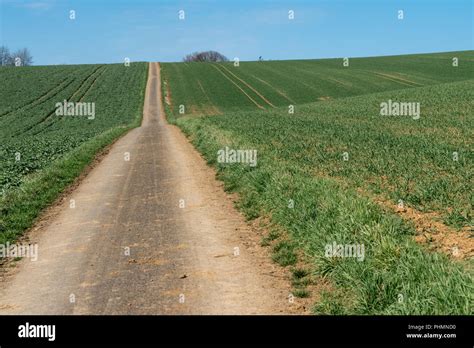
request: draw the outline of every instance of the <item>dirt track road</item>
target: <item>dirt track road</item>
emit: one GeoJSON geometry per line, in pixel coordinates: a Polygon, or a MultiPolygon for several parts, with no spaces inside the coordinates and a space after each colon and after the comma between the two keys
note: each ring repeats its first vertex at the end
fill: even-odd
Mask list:
{"type": "Polygon", "coordinates": [[[53,216],[29,232],[29,241],[39,245],[39,258],[36,262],[24,259],[4,275],[0,287],[0,314],[265,314],[282,314],[295,312],[297,304],[289,304],[288,297],[290,288],[278,269],[258,244],[259,239],[233,207],[232,202],[215,179],[213,172],[177,128],[166,123],[161,111],[159,64],[151,63],[145,101],[144,119],[141,127],[133,130],[114,144],[110,151],[71,194],[53,209],[53,216]],[[69,208],[70,198],[75,200],[75,208],[69,208]],[[130,161],[124,160],[125,153],[130,153],[130,161]]]}

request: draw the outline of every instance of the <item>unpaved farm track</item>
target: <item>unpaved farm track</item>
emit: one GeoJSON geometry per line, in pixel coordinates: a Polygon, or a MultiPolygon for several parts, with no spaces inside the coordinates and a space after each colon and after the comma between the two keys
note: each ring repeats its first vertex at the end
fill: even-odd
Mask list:
{"type": "Polygon", "coordinates": [[[232,202],[215,179],[214,173],[178,129],[166,123],[161,108],[159,65],[151,62],[149,73],[142,126],[131,131],[112,146],[110,151],[71,194],[53,209],[52,217],[28,232],[29,242],[39,244],[39,257],[37,261],[23,260],[3,274],[0,291],[0,314],[284,314],[298,312],[298,304],[288,302],[289,285],[279,268],[270,261],[266,251],[259,246],[259,238],[234,208],[232,202]],[[70,208],[70,199],[75,199],[75,208],[70,208]],[[127,152],[130,156],[129,162],[125,160],[127,152]]]}

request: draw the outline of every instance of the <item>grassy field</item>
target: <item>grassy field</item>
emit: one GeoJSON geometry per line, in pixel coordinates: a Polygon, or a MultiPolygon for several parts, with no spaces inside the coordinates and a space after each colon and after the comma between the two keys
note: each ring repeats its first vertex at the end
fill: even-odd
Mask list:
{"type": "Polygon", "coordinates": [[[123,64],[34,67],[0,67],[0,77],[3,83],[0,95],[0,243],[13,240],[30,225],[41,209],[47,206],[58,196],[60,192],[76,178],[93,158],[96,153],[132,127],[139,125],[142,113],[147,67],[146,63],[135,63],[126,68],[123,64]],[[56,103],[61,103],[65,100],[72,102],[95,102],[95,118],[55,115],[56,103]]]}
{"type": "Polygon", "coordinates": [[[343,59],[306,60],[255,62],[241,62],[237,68],[232,62],[217,64],[183,63],[163,63],[162,67],[165,95],[169,94],[173,101],[171,113],[175,116],[219,114],[230,111],[240,111],[244,109],[270,109],[280,106],[296,105],[370,93],[418,87],[470,79],[474,77],[474,63],[472,51],[457,52],[422,55],[397,56],[374,58],[357,58],[349,59],[349,66],[343,66],[343,59]],[[452,57],[457,57],[460,63],[457,68],[452,67],[452,57]],[[184,105],[184,113],[180,114],[178,105],[184,105]]]}
{"type": "Polygon", "coordinates": [[[295,279],[295,295],[307,296],[306,283],[326,284],[320,291],[322,295],[313,308],[316,313],[375,314],[473,314],[472,248],[473,200],[474,78],[474,51],[450,53],[391,57],[351,59],[349,67],[342,67],[342,60],[259,62],[241,63],[239,67],[228,64],[162,64],[168,116],[184,130],[211,165],[215,166],[228,191],[240,193],[239,207],[249,219],[265,218],[270,233],[263,242],[273,248],[275,261],[292,268],[295,279]],[[218,163],[217,152],[226,147],[233,149],[250,149],[258,151],[258,164],[254,167],[243,164],[218,163]],[[389,101],[420,102],[420,118],[380,115],[381,103],[389,101]],[[365,259],[326,257],[325,248],[332,243],[365,245],[365,259]],[[447,233],[452,237],[451,244],[435,245],[447,233]],[[421,234],[434,243],[418,243],[421,234]],[[459,57],[459,67],[451,66],[452,57],[459,57]],[[401,203],[403,210],[416,212],[412,215],[398,212],[401,203]],[[178,105],[185,105],[186,112],[180,115],[178,105]],[[423,231],[419,225],[419,215],[424,219],[423,231]],[[453,250],[461,250],[463,257],[457,257],[453,250]],[[289,113],[288,105],[294,105],[294,114],[289,113]]]}

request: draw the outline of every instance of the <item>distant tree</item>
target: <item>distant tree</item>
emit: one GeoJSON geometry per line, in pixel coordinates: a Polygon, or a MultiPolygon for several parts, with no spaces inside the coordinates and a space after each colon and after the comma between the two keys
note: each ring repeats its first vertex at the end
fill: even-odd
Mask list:
{"type": "Polygon", "coordinates": [[[195,52],[191,54],[186,55],[183,59],[184,62],[219,62],[228,61],[228,58],[221,54],[221,53],[214,51],[205,51],[201,52],[195,52]]]}
{"type": "Polygon", "coordinates": [[[18,61],[20,66],[28,66],[32,65],[33,61],[33,59],[28,49],[24,48],[17,51],[13,54],[12,55],[13,61],[13,65],[16,65],[16,61],[17,63],[18,61]]]}
{"type": "Polygon", "coordinates": [[[11,54],[7,46],[0,46],[0,66],[15,66],[17,61],[20,66],[27,66],[32,65],[33,59],[28,49],[26,48],[21,49],[11,54]]]}
{"type": "Polygon", "coordinates": [[[0,66],[4,66],[12,64],[11,63],[11,56],[8,47],[4,46],[0,46],[0,66]]]}

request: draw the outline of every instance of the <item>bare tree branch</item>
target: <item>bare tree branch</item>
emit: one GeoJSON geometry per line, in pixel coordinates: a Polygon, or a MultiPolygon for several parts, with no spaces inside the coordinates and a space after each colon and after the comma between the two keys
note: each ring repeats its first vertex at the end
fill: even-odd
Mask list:
{"type": "Polygon", "coordinates": [[[219,62],[228,61],[228,58],[221,54],[221,53],[214,51],[205,51],[201,52],[195,52],[191,54],[186,55],[183,59],[184,62],[219,62]]]}

